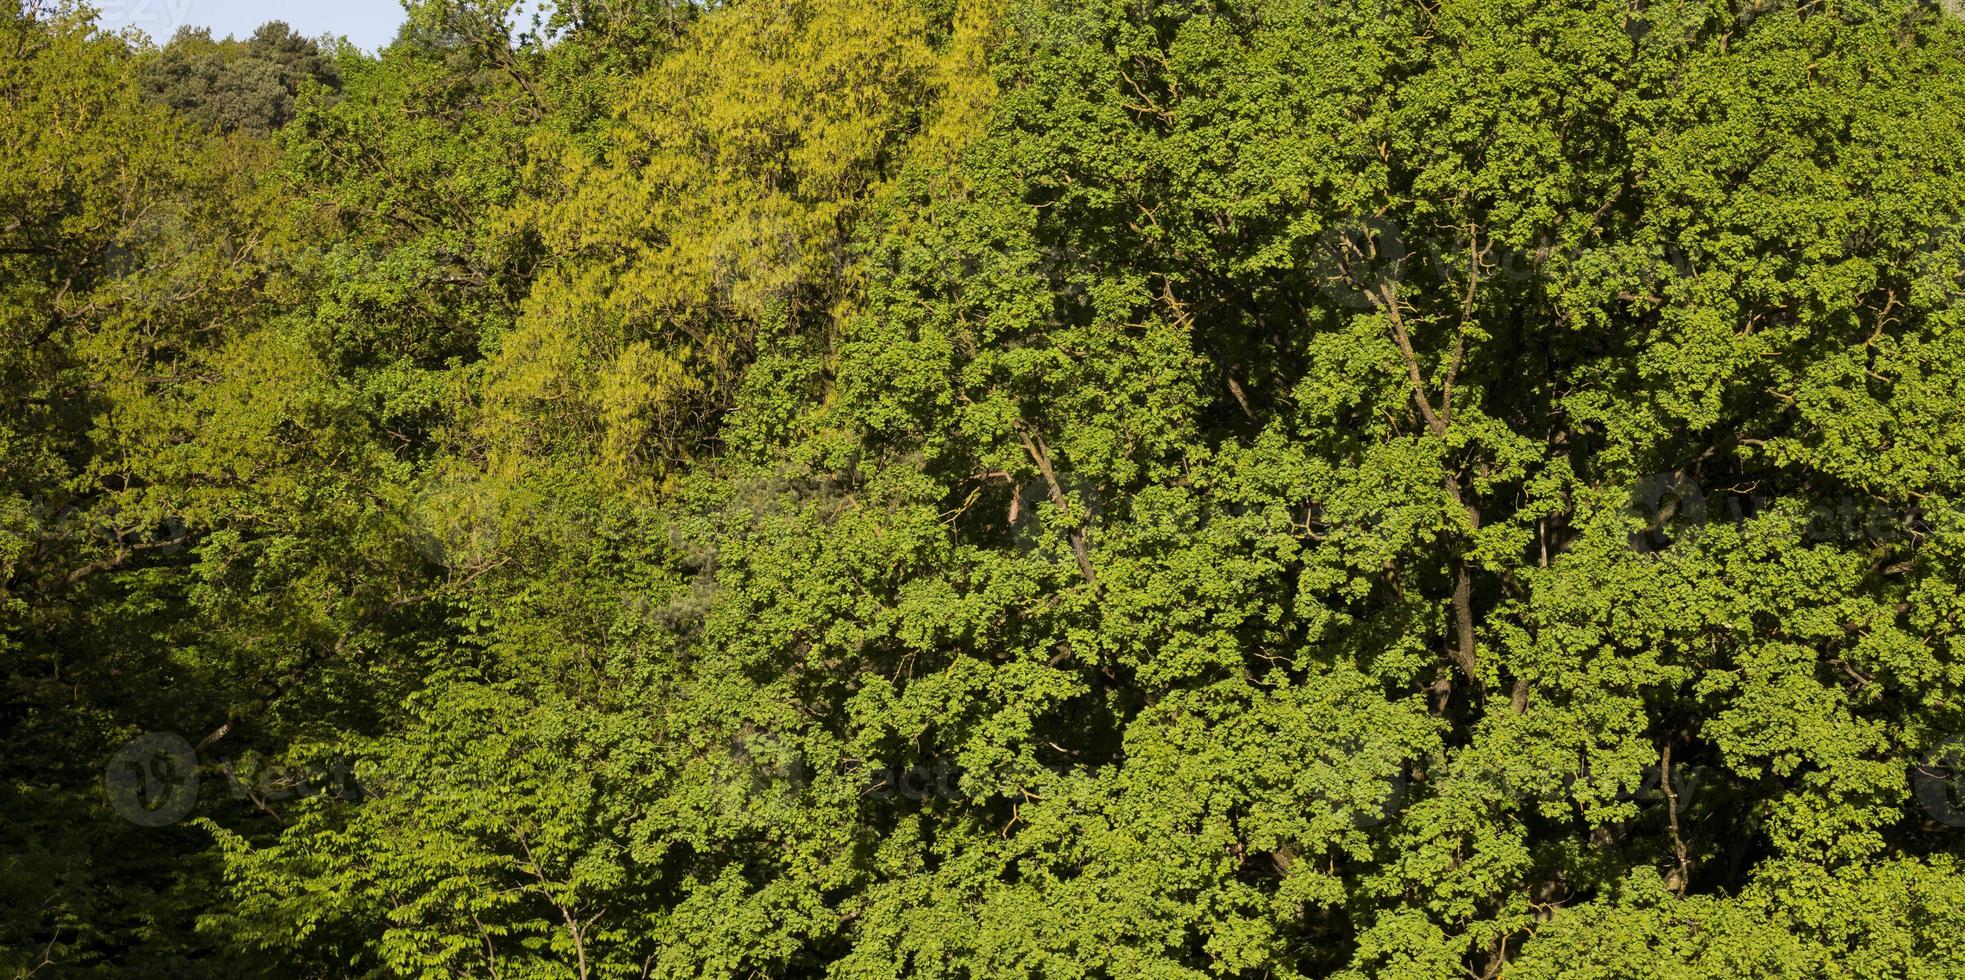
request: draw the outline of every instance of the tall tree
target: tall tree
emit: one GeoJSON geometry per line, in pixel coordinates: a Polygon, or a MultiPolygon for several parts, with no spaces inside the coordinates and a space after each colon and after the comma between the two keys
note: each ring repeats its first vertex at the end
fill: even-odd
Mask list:
{"type": "Polygon", "coordinates": [[[336,64],[316,40],[299,36],[285,22],[271,21],[259,28],[249,40],[213,40],[208,28],[180,28],[171,41],[144,62],[140,74],[146,97],[215,128],[264,135],[281,127],[293,117],[295,100],[310,86],[320,86],[332,92],[340,87],[336,64]]]}

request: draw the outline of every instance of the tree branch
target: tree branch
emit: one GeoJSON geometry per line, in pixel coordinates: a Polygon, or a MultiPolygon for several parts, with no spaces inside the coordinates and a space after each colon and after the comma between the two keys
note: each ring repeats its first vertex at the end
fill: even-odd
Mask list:
{"type": "Polygon", "coordinates": [[[1427,388],[1420,365],[1402,314],[1395,286],[1389,282],[1380,285],[1379,292],[1372,294],[1375,303],[1386,313],[1395,342],[1402,353],[1414,400],[1426,422],[1435,435],[1443,437],[1446,433],[1446,421],[1435,409],[1427,392],[1427,388]]]}
{"type": "Polygon", "coordinates": [[[1080,571],[1085,581],[1096,589],[1098,585],[1096,573],[1089,558],[1089,551],[1084,523],[1074,516],[1069,500],[1057,479],[1048,451],[1041,435],[1036,433],[1019,420],[1014,423],[1017,434],[1046,482],[1050,499],[1074,526],[1070,541],[1080,571]]]}
{"type": "Polygon", "coordinates": [[[1673,782],[1671,748],[1671,743],[1668,737],[1661,750],[1661,786],[1667,802],[1670,833],[1678,865],[1676,894],[1681,898],[1685,896],[1690,883],[1691,865],[1688,849],[1681,834],[1679,815],[1679,802],[1673,782]]]}

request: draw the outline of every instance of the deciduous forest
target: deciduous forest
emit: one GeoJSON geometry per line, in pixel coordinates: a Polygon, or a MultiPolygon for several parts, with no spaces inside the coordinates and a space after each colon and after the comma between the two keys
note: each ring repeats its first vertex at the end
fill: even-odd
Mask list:
{"type": "Polygon", "coordinates": [[[0,977],[1269,979],[1965,976],[1965,24],[1954,5],[1906,0],[832,0],[411,0],[398,38],[376,53],[272,23],[246,38],[113,32],[65,0],[0,5],[0,977]]]}

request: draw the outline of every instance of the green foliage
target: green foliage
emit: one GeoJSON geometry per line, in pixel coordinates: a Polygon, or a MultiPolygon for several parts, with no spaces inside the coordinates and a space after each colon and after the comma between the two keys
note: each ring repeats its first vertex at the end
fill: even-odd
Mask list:
{"type": "Polygon", "coordinates": [[[540,201],[528,218],[553,262],[529,296],[524,317],[487,368],[485,423],[494,437],[548,452],[591,453],[605,471],[627,481],[668,476],[713,443],[764,325],[778,323],[794,338],[825,338],[854,281],[852,234],[864,206],[917,144],[931,144],[968,106],[960,75],[976,58],[974,25],[935,24],[911,2],[870,1],[737,6],[705,19],[645,74],[620,86],[613,118],[590,150],[568,147],[550,162],[567,194],[540,201]],[[934,40],[960,30],[938,50],[934,40]]]}
{"type": "Polygon", "coordinates": [[[315,40],[298,36],[286,23],[275,21],[265,24],[247,40],[213,40],[208,29],[183,28],[142,66],[138,74],[147,99],[225,132],[239,130],[263,135],[282,126],[293,117],[295,99],[311,85],[334,91],[340,86],[335,64],[315,40]]]}
{"type": "Polygon", "coordinates": [[[761,0],[563,4],[520,24],[515,4],[423,0],[381,53],[317,44],[273,23],[242,43],[188,32],[153,50],[62,7],[0,16],[0,464],[1,970],[84,975],[647,977],[1957,976],[1964,919],[1965,414],[1965,24],[1914,2],[1127,0],[761,0]],[[117,781],[132,737],[181,732],[185,767],[117,781]],[[127,789],[192,773],[203,789],[181,820],[133,808],[127,789]]]}
{"type": "Polygon", "coordinates": [[[223,721],[227,695],[222,658],[190,628],[188,580],[163,569],[188,567],[189,548],[209,527],[186,524],[190,508],[151,483],[188,449],[181,397],[206,368],[205,353],[233,318],[255,317],[270,296],[254,256],[256,178],[268,155],[256,145],[211,142],[143,101],[125,41],[97,33],[79,13],[61,10],[30,17],[14,11],[0,21],[0,173],[0,369],[7,408],[0,426],[0,615],[6,726],[4,863],[0,863],[0,968],[27,974],[48,963],[78,974],[244,968],[244,961],[194,934],[196,911],[216,886],[217,861],[190,827],[147,832],[110,811],[101,788],[104,765],[118,744],[147,729],[223,721]]]}

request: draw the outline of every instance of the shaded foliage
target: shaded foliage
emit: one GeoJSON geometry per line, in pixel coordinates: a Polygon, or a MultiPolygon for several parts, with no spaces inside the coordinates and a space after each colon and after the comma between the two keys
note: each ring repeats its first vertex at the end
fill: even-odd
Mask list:
{"type": "Polygon", "coordinates": [[[335,62],[318,41],[298,36],[285,22],[273,21],[261,26],[248,40],[214,40],[207,28],[181,28],[164,47],[148,58],[139,70],[139,80],[147,99],[221,131],[243,131],[263,135],[286,124],[293,116],[296,98],[311,84],[333,92],[340,88],[335,62]]]}

